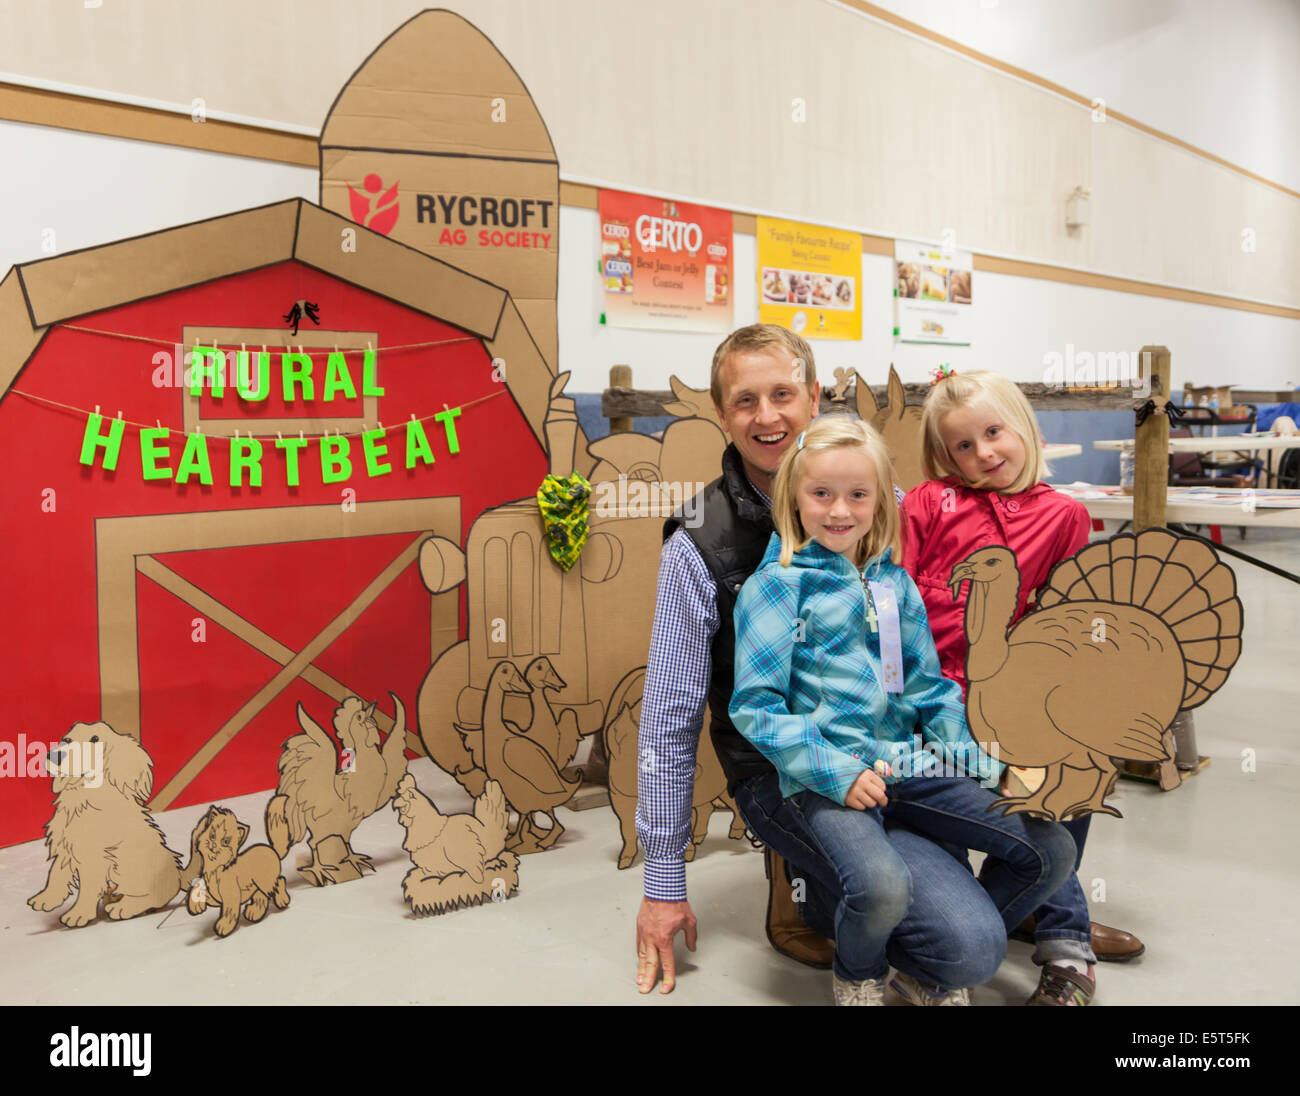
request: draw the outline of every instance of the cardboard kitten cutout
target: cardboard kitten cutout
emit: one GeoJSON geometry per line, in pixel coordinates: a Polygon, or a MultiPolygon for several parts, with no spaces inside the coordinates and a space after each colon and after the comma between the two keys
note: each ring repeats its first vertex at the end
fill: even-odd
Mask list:
{"type": "Polygon", "coordinates": [[[502,901],[517,894],[519,857],[506,849],[509,810],[500,784],[488,779],[471,813],[442,814],[434,803],[417,788],[413,775],[406,773],[400,782],[392,804],[407,834],[402,844],[414,865],[404,878],[402,886],[405,899],[417,915],[439,914],[489,901],[502,901]]]}
{"type": "Polygon", "coordinates": [[[1169,757],[1163,737],[1179,711],[1200,706],[1222,686],[1240,654],[1243,616],[1233,573],[1207,543],[1158,528],[1089,545],[1055,566],[1039,595],[1037,608],[1007,629],[1018,600],[1020,577],[1013,552],[1002,546],[979,549],[952,569],[950,584],[955,598],[964,582],[972,584],[965,610],[968,721],[976,742],[997,744],[1001,762],[1045,772],[1032,794],[1004,798],[999,805],[1008,813],[1022,812],[1056,821],[1089,813],[1121,814],[1103,801],[1114,785],[1117,758],[1159,762],[1169,757]]]}
{"type": "Polygon", "coordinates": [[[186,871],[196,873],[189,889],[187,909],[192,916],[214,907],[221,912],[213,928],[218,937],[228,936],[236,929],[241,909],[250,924],[262,920],[273,903],[277,909],[285,909],[289,903],[286,880],[281,873],[281,862],[289,847],[288,830],[281,813],[275,810],[278,797],[272,797],[266,812],[267,833],[271,844],[260,843],[239,851],[250,830],[230,811],[213,804],[197,824],[191,837],[191,859],[186,871]]]}

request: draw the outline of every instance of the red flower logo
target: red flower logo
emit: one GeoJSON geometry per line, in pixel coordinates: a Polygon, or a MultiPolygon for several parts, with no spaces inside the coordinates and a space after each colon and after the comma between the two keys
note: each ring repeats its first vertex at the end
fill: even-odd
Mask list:
{"type": "Polygon", "coordinates": [[[399,183],[395,182],[391,188],[381,194],[384,184],[379,175],[372,173],[366,176],[362,183],[363,191],[354,190],[348,183],[351,212],[354,220],[378,233],[387,235],[395,225],[399,211],[397,196],[399,183]]]}

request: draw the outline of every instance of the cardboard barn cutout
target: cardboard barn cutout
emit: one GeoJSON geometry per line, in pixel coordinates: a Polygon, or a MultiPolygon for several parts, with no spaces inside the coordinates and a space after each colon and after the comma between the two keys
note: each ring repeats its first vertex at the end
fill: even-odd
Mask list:
{"type": "Polygon", "coordinates": [[[1037,607],[1007,629],[1017,604],[1020,576],[1013,552],[1002,546],[979,549],[953,568],[950,583],[955,597],[965,581],[972,584],[965,610],[968,722],[976,742],[997,744],[1000,760],[1011,766],[1044,770],[1041,780],[1024,779],[1032,794],[1003,798],[1001,808],[1057,821],[1089,813],[1121,814],[1104,802],[1116,777],[1115,758],[1157,762],[1169,756],[1163,737],[1179,711],[1200,706],[1222,686],[1240,654],[1243,617],[1233,572],[1205,542],[1157,528],[1092,544],[1056,565],[1039,594],[1037,607]]]}
{"type": "Polygon", "coordinates": [[[855,373],[855,400],[859,417],[867,422],[881,434],[888,447],[894,469],[897,484],[906,492],[926,479],[922,463],[921,407],[905,405],[905,389],[895,368],[891,363],[888,382],[886,403],[882,406],[878,405],[870,388],[860,375],[855,373]]]}
{"type": "Polygon", "coordinates": [[[509,829],[509,810],[500,784],[487,780],[482,794],[476,798],[472,812],[444,815],[417,787],[413,776],[407,773],[399,783],[393,806],[406,833],[403,845],[414,865],[403,879],[402,889],[406,901],[417,915],[440,914],[490,901],[502,901],[517,894],[519,856],[505,848],[509,829]]]}
{"type": "Polygon", "coordinates": [[[273,797],[268,806],[265,821],[270,844],[260,843],[241,850],[250,830],[230,811],[213,804],[195,826],[191,839],[191,859],[185,874],[193,874],[187,901],[188,913],[198,915],[212,907],[220,911],[213,928],[218,937],[228,936],[236,929],[241,909],[247,921],[254,923],[263,919],[272,903],[278,909],[285,909],[289,903],[286,880],[281,873],[281,862],[289,846],[288,833],[282,814],[277,816],[271,812],[279,797],[273,797]]]}
{"type": "Polygon", "coordinates": [[[56,910],[75,894],[75,902],[59,919],[67,927],[82,927],[96,919],[102,901],[105,916],[114,920],[131,918],[166,905],[185,885],[178,855],[169,848],[146,803],[152,788],[152,760],[136,740],[101,723],[76,723],[47,758],[55,799],[55,810],[45,827],[51,864],[45,889],[28,900],[33,909],[45,912],[56,910]]]}
{"type": "Polygon", "coordinates": [[[288,846],[307,838],[312,857],[299,868],[302,875],[317,886],[356,880],[371,866],[370,858],[354,851],[349,843],[356,826],[391,800],[406,769],[404,707],[395,694],[391,694],[395,709],[394,727],[382,742],[373,702],[368,706],[356,696],[347,697],[334,713],[333,724],[339,744],[298,704],[298,720],[303,732],[287,740],[278,764],[279,784],[267,813],[267,835],[283,833],[288,846]]]}

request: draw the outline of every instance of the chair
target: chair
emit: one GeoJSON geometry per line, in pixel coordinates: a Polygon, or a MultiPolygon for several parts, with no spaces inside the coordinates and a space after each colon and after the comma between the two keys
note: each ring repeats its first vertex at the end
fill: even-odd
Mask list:
{"type": "MultiPolygon", "coordinates": [[[[1169,474],[1168,481],[1170,486],[1203,486],[1240,489],[1255,486],[1260,465],[1251,457],[1241,458],[1238,454],[1226,453],[1217,455],[1227,459],[1208,459],[1197,452],[1172,452],[1169,457],[1169,474]],[[1250,475],[1243,474],[1246,469],[1250,470],[1250,475]],[[1208,472],[1218,472],[1223,474],[1212,475],[1208,472]]],[[[1253,405],[1247,405],[1250,409],[1248,418],[1224,420],[1209,408],[1189,407],[1184,410],[1184,423],[1202,428],[1227,423],[1233,425],[1254,425],[1255,409],[1253,405]]],[[[1170,427],[1170,437],[1188,438],[1197,436],[1187,424],[1181,427],[1170,427]]],[[[1222,544],[1221,526],[1210,525],[1211,541],[1222,544]]],[[[1239,532],[1241,538],[1245,539],[1246,529],[1241,525],[1239,532]]]]}

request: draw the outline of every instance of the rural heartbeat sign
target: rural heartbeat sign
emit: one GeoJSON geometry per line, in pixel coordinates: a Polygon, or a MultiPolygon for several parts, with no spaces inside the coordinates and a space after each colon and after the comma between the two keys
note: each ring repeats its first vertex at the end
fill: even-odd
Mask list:
{"type": "MultiPolygon", "coordinates": [[[[300,486],[303,449],[316,444],[323,484],[337,483],[352,479],[354,463],[363,463],[368,477],[388,475],[392,470],[388,445],[390,429],[378,424],[359,433],[361,462],[354,462],[353,438],[341,432],[311,437],[278,435],[271,444],[283,454],[284,483],[291,487],[300,486]]],[[[197,428],[193,432],[174,431],[160,424],[155,428],[141,426],[138,439],[143,480],[172,480],[180,486],[194,480],[206,486],[214,484],[208,437],[197,428]]],[[[116,471],[127,423],[122,418],[108,419],[97,411],[88,414],[79,459],[81,464],[116,471]]],[[[240,398],[252,404],[266,400],[271,390],[271,352],[236,351],[236,390],[240,398]]],[[[236,433],[230,444],[229,481],[231,487],[261,487],[265,447],[261,439],[236,433]]],[[[287,350],[279,355],[281,387],[285,404],[316,400],[316,386],[311,355],[287,350]]],[[[215,399],[224,397],[226,354],[219,347],[194,347],[189,392],[192,397],[202,396],[205,386],[215,399]]],[[[321,386],[321,401],[328,403],[336,399],[355,400],[359,394],[342,351],[330,352],[321,386]]],[[[423,421],[413,415],[405,425],[405,468],[433,464],[435,459],[423,421]]],[[[372,349],[364,351],[360,396],[377,398],[386,392],[377,382],[377,353],[372,349]]],[[[429,417],[444,427],[448,452],[455,455],[460,449],[456,421],[463,408],[448,408],[429,417]]]]}

